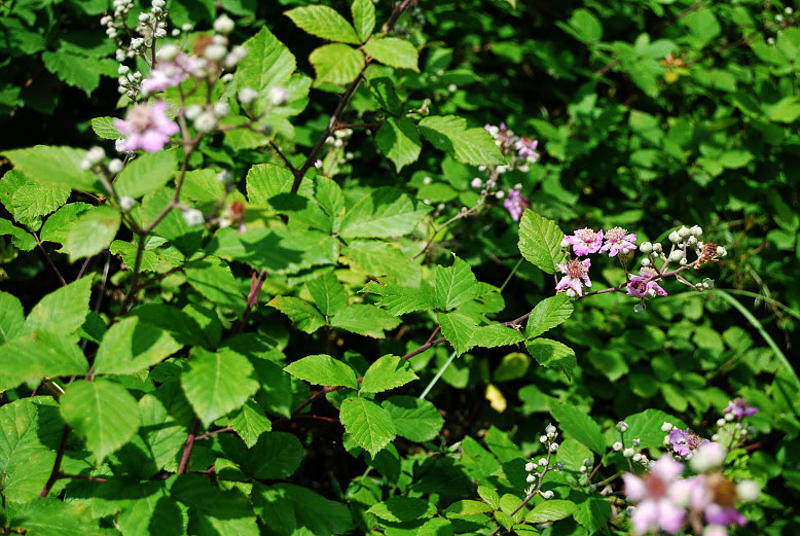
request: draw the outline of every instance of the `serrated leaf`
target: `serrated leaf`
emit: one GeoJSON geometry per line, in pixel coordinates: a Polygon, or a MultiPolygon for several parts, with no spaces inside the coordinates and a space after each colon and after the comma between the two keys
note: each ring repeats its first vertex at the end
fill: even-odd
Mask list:
{"type": "Polygon", "coordinates": [[[5,235],[11,235],[13,245],[23,251],[30,251],[36,246],[36,242],[34,236],[21,228],[15,226],[8,220],[0,218],[0,236],[5,235]]]}
{"type": "Polygon", "coordinates": [[[590,417],[583,411],[573,406],[565,404],[552,404],[550,409],[553,416],[559,423],[560,428],[565,432],[584,445],[588,447],[598,454],[603,455],[605,451],[605,443],[600,426],[590,417]]]}
{"type": "Polygon", "coordinates": [[[454,257],[454,263],[448,267],[437,265],[435,272],[435,288],[434,295],[437,308],[447,311],[473,299],[479,292],[479,285],[468,264],[458,257],[454,257]]]}
{"type": "Polygon", "coordinates": [[[557,264],[563,262],[564,256],[561,246],[564,236],[557,223],[542,216],[526,208],[520,222],[518,247],[523,256],[530,262],[547,273],[555,273],[557,264]]]}
{"type": "Polygon", "coordinates": [[[494,325],[482,326],[476,328],[472,336],[471,345],[480,347],[491,348],[514,345],[524,341],[525,337],[518,331],[510,327],[499,324],[492,324],[494,325]]]}
{"type": "Polygon", "coordinates": [[[577,510],[572,514],[575,520],[591,534],[594,534],[602,530],[607,524],[611,514],[611,505],[608,499],[594,495],[590,495],[583,498],[578,504],[577,510]]]}
{"type": "Polygon", "coordinates": [[[343,534],[351,531],[353,523],[351,514],[344,504],[326,499],[308,488],[282,482],[269,487],[256,483],[253,488],[252,499],[255,510],[264,523],[278,534],[287,535],[330,536],[336,534],[343,534]]]}
{"type": "Polygon", "coordinates": [[[431,402],[411,396],[393,396],[382,402],[382,407],[390,414],[398,435],[412,441],[419,442],[431,441],[439,434],[444,423],[444,419],[431,402]]]}
{"type": "Polygon", "coordinates": [[[536,337],[557,326],[563,323],[572,315],[574,308],[572,304],[572,299],[564,294],[557,294],[557,295],[549,297],[537,303],[528,319],[525,333],[528,338],[536,337]]]}
{"type": "Polygon", "coordinates": [[[373,457],[396,437],[395,425],[390,414],[384,409],[373,402],[360,398],[348,398],[343,401],[340,408],[340,419],[346,430],[357,444],[369,452],[373,457]]]}
{"type": "Polygon", "coordinates": [[[56,402],[51,397],[33,397],[20,399],[6,404],[0,408],[0,473],[3,477],[3,498],[13,503],[25,503],[38,497],[50,475],[63,425],[56,402]]]}
{"type": "Polygon", "coordinates": [[[414,71],[418,71],[418,53],[416,48],[409,42],[405,40],[393,37],[384,37],[371,40],[364,45],[364,49],[367,54],[381,63],[397,68],[406,68],[414,71]]]}
{"type": "Polygon", "coordinates": [[[247,50],[247,56],[238,63],[236,71],[237,84],[239,88],[249,87],[265,95],[273,87],[285,85],[289,79],[296,66],[295,59],[286,46],[273,35],[266,26],[262,26],[260,31],[241,45],[247,50]]]}
{"type": "Polygon", "coordinates": [[[93,208],[80,215],[73,224],[66,238],[63,249],[69,253],[70,261],[95,255],[108,248],[118,231],[121,219],[120,212],[113,207],[103,205],[93,208]]]}
{"type": "Polygon", "coordinates": [[[112,326],[106,333],[100,345],[93,365],[94,371],[98,374],[132,374],[156,364],[180,349],[184,346],[173,339],[168,333],[153,325],[139,322],[136,316],[124,319],[112,326]]]}
{"type": "Polygon", "coordinates": [[[418,207],[413,200],[395,188],[387,187],[380,187],[370,192],[363,197],[346,213],[342,222],[341,236],[346,238],[369,237],[389,237],[405,235],[411,232],[430,210],[426,207],[418,207]]]}
{"type": "Polygon", "coordinates": [[[300,28],[308,33],[327,40],[352,44],[360,44],[359,39],[353,27],[336,11],[328,6],[320,5],[314,5],[295,8],[284,13],[300,28]]]}
{"type": "Polygon", "coordinates": [[[324,83],[329,83],[341,85],[347,84],[356,79],[365,65],[365,58],[362,52],[347,45],[339,43],[324,45],[316,49],[310,54],[309,59],[314,68],[316,75],[314,85],[318,86],[324,83]]]}
{"type": "Polygon", "coordinates": [[[237,283],[228,263],[216,257],[208,256],[200,260],[189,263],[184,270],[188,283],[203,296],[214,303],[233,310],[238,314],[242,312],[246,305],[246,298],[237,283]]]}
{"type": "Polygon", "coordinates": [[[545,338],[537,338],[526,343],[527,348],[532,357],[534,357],[539,364],[543,366],[558,368],[564,371],[568,378],[572,378],[572,371],[577,365],[575,354],[572,349],[560,342],[545,338]]]}
{"type": "Polygon", "coordinates": [[[333,315],[340,311],[347,306],[347,295],[342,284],[339,281],[333,272],[326,272],[325,274],[307,283],[307,288],[320,312],[324,315],[333,315]]]}
{"type": "Polygon", "coordinates": [[[363,304],[352,304],[340,311],[330,319],[331,326],[374,338],[385,338],[384,331],[393,329],[400,324],[400,319],[373,305],[363,304]]]}
{"type": "Polygon", "coordinates": [[[566,518],[576,511],[577,505],[571,501],[558,499],[550,499],[539,504],[529,512],[524,521],[530,523],[540,523],[556,521],[566,518]]]}
{"type": "Polygon", "coordinates": [[[328,355],[320,354],[305,357],[298,360],[285,367],[285,371],[294,376],[315,385],[330,386],[343,386],[355,389],[358,387],[356,371],[344,362],[335,359],[328,355]]]}
{"type": "Polygon", "coordinates": [[[388,498],[386,501],[372,505],[366,512],[375,516],[383,520],[397,523],[408,522],[420,519],[426,519],[432,517],[437,511],[436,506],[421,498],[398,496],[388,498]]]}
{"type": "Polygon", "coordinates": [[[40,224],[40,218],[56,210],[65,203],[71,192],[70,188],[64,185],[44,183],[30,178],[16,170],[10,170],[0,180],[0,200],[16,221],[34,229],[38,228],[40,224]]]}
{"type": "Polygon", "coordinates": [[[504,356],[498,366],[495,370],[493,375],[496,382],[508,381],[520,378],[524,376],[528,369],[530,361],[530,357],[520,352],[512,352],[504,356]]]}
{"type": "Polygon", "coordinates": [[[23,382],[38,382],[47,377],[53,377],[85,374],[88,369],[88,363],[74,339],[65,337],[63,333],[55,333],[37,330],[27,335],[21,336],[0,346],[0,362],[2,366],[0,370],[0,392],[13,388],[23,382]]]}
{"type": "Polygon", "coordinates": [[[436,317],[443,334],[456,351],[459,356],[472,347],[472,338],[473,332],[477,327],[475,321],[470,317],[461,313],[455,312],[446,313],[438,312],[436,317]]]}
{"type": "Polygon", "coordinates": [[[800,98],[793,96],[788,97],[784,97],[771,107],[769,113],[769,120],[782,123],[793,123],[800,115],[800,98]]]}
{"type": "Polygon", "coordinates": [[[189,507],[189,518],[188,533],[203,536],[231,535],[242,536],[259,536],[260,532],[256,518],[248,498],[237,489],[224,491],[213,485],[206,479],[198,475],[179,475],[172,486],[171,495],[189,507]]]}
{"type": "Polygon", "coordinates": [[[14,164],[15,168],[34,180],[44,183],[67,186],[73,189],[90,192],[99,192],[103,190],[93,172],[81,170],[80,164],[88,151],[69,147],[38,145],[28,148],[4,151],[2,154],[14,164]]]}
{"type": "Polygon", "coordinates": [[[64,51],[45,51],[42,55],[42,59],[46,68],[67,84],[82,89],[88,97],[99,85],[101,75],[114,76],[118,65],[113,59],[95,57],[89,58],[85,56],[64,51]]]}
{"type": "Polygon", "coordinates": [[[85,439],[87,447],[93,454],[98,465],[109,455],[124,445],[134,436],[140,425],[140,416],[136,400],[122,385],[102,379],[91,382],[79,380],[69,384],[60,400],[61,414],[65,421],[85,439]]]}
{"type": "Polygon", "coordinates": [[[167,150],[154,153],[145,153],[126,165],[114,184],[115,190],[119,196],[128,196],[132,198],[137,198],[164,186],[176,173],[178,165],[177,150],[167,150]]]}
{"type": "Polygon", "coordinates": [[[375,294],[380,296],[379,305],[393,315],[398,316],[412,312],[432,309],[433,305],[428,301],[420,289],[403,287],[389,283],[382,285],[372,280],[364,287],[363,291],[375,294]]]}
{"type": "Polygon", "coordinates": [[[369,393],[378,393],[399,387],[419,378],[411,368],[408,361],[393,355],[386,355],[373,362],[365,373],[360,386],[360,392],[369,393]]]}
{"type": "Polygon", "coordinates": [[[379,240],[351,240],[341,253],[341,262],[348,264],[355,269],[359,269],[369,276],[375,277],[382,280],[388,277],[398,285],[415,288],[420,287],[422,272],[421,266],[415,261],[410,260],[408,254],[394,244],[379,240]]]}
{"type": "Polygon", "coordinates": [[[468,126],[467,121],[461,117],[450,115],[446,116],[429,116],[422,119],[418,125],[421,135],[438,149],[450,153],[460,162],[475,165],[494,165],[503,163],[503,157],[490,134],[484,128],[468,126]]]}
{"type": "Polygon", "coordinates": [[[270,419],[264,414],[264,410],[256,403],[251,400],[246,402],[242,408],[232,416],[229,422],[233,429],[245,443],[248,448],[252,447],[257,443],[258,439],[262,434],[271,430],[272,426],[270,419]]]}
{"type": "Polygon", "coordinates": [[[361,42],[366,41],[371,35],[375,25],[375,6],[371,0],[353,0],[351,7],[351,12],[355,29],[361,42]]]}
{"type": "Polygon", "coordinates": [[[92,279],[91,275],[82,278],[56,290],[43,297],[31,311],[26,320],[26,328],[31,331],[36,330],[44,330],[55,333],[64,334],[70,334],[77,330],[83,323],[89,311],[89,302],[91,293],[92,279]]]}
{"type": "Polygon", "coordinates": [[[310,334],[325,325],[325,320],[313,305],[299,298],[288,296],[276,296],[266,304],[275,308],[288,316],[297,329],[310,334]]]}
{"type": "Polygon", "coordinates": [[[93,206],[86,203],[78,202],[74,203],[68,203],[47,218],[40,232],[40,240],[53,242],[61,244],[65,243],[70,230],[72,226],[79,216],[90,210],[93,206]]]}
{"type": "Polygon", "coordinates": [[[173,472],[177,470],[181,452],[185,445],[186,435],[194,416],[191,407],[185,398],[177,381],[172,380],[161,385],[152,393],[145,394],[138,402],[141,421],[140,434],[145,443],[152,460],[158,470],[164,469],[173,472]]]}
{"type": "Polygon", "coordinates": [[[112,117],[104,116],[100,117],[92,118],[90,122],[93,131],[101,138],[115,140],[123,137],[116,127],[114,122],[118,118],[112,117]]]}
{"type": "Polygon", "coordinates": [[[57,499],[43,498],[31,501],[15,511],[14,516],[9,523],[10,530],[32,536],[111,536],[118,534],[116,530],[102,528],[98,527],[98,520],[93,517],[91,508],[87,504],[67,503],[57,499]]]}
{"type": "Polygon", "coordinates": [[[407,118],[398,118],[388,117],[376,132],[376,142],[382,153],[393,162],[398,173],[404,167],[414,162],[418,159],[421,149],[421,144],[418,132],[413,122],[407,118]]]}
{"type": "Polygon", "coordinates": [[[0,291],[0,345],[23,334],[25,330],[25,322],[24,311],[20,301],[14,295],[0,291]]]}
{"type": "Polygon", "coordinates": [[[245,449],[239,439],[227,438],[222,444],[224,449],[231,459],[238,463],[245,474],[257,479],[287,479],[297,470],[303,457],[303,447],[295,435],[285,432],[271,431],[264,432],[253,447],[245,449]]]}
{"type": "Polygon", "coordinates": [[[258,382],[253,379],[254,370],[248,359],[235,351],[225,348],[213,353],[198,347],[194,347],[190,358],[188,367],[181,372],[181,385],[186,396],[204,426],[208,427],[216,419],[243,406],[249,397],[255,393],[259,386],[258,382]]]}

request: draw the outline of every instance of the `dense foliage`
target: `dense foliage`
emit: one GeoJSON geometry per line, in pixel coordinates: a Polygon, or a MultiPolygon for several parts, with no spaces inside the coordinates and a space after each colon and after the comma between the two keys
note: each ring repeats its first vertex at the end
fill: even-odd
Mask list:
{"type": "Polygon", "coordinates": [[[800,258],[798,148],[800,31],[793,7],[776,1],[631,0],[626,2],[402,1],[108,0],[12,0],[0,3],[0,117],[6,134],[0,164],[0,534],[403,535],[507,534],[552,536],[637,533],[789,535],[800,523],[800,385],[793,360],[800,303],[795,264],[800,258]]]}

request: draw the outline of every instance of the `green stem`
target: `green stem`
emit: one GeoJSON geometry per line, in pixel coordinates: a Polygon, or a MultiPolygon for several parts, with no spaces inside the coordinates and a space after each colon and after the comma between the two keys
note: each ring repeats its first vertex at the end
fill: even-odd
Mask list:
{"type": "Polygon", "coordinates": [[[445,364],[439,369],[434,377],[429,383],[426,387],[423,392],[418,398],[423,400],[428,395],[431,390],[441,377],[445,371],[450,365],[456,357],[457,353],[456,351],[453,351],[451,355],[445,364]]]}

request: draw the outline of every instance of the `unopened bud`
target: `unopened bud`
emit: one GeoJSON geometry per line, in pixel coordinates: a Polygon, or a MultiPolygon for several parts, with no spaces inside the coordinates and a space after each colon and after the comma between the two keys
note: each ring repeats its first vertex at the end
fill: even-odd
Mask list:
{"type": "Polygon", "coordinates": [[[288,99],[288,94],[286,90],[279,86],[277,86],[270,89],[268,93],[268,97],[270,101],[274,106],[278,106],[282,105],[286,103],[288,99]]]}
{"type": "Polygon", "coordinates": [[[119,159],[113,158],[115,159],[110,160],[107,166],[108,171],[113,174],[117,174],[117,173],[121,172],[124,166],[122,161],[119,159]]]}
{"type": "Polygon", "coordinates": [[[135,203],[134,199],[129,196],[124,196],[120,198],[119,203],[121,209],[126,212],[130,211],[133,207],[135,203]]]}
{"type": "Polygon", "coordinates": [[[223,14],[214,21],[213,26],[214,30],[219,33],[226,35],[232,32],[235,26],[234,21],[227,16],[223,14]]]}

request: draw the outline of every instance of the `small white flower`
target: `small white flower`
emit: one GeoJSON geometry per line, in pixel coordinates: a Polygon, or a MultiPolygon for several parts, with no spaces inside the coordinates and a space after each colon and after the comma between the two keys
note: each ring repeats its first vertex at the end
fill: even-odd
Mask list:
{"type": "Polygon", "coordinates": [[[673,243],[677,243],[681,241],[681,237],[679,233],[677,231],[673,231],[668,235],[668,239],[673,243]]]}
{"type": "Polygon", "coordinates": [[[123,211],[127,212],[131,210],[135,204],[135,202],[133,198],[129,196],[124,196],[120,198],[119,203],[120,207],[123,211]]]}
{"type": "Polygon", "coordinates": [[[195,128],[200,132],[209,132],[213,130],[216,126],[217,122],[217,118],[212,112],[204,111],[195,118],[194,123],[195,128]]]}
{"type": "Polygon", "coordinates": [[[680,261],[685,259],[685,255],[684,251],[680,249],[675,249],[677,250],[672,251],[669,256],[669,260],[673,262],[680,262],[680,261]]]}
{"type": "Polygon", "coordinates": [[[548,436],[549,437],[555,437],[556,434],[557,436],[557,429],[556,427],[552,425],[548,425],[545,430],[545,432],[548,436]]]}
{"type": "Polygon", "coordinates": [[[550,452],[555,452],[558,450],[559,446],[559,444],[557,443],[552,443],[549,448],[550,452]]]}
{"type": "Polygon", "coordinates": [[[548,462],[546,458],[540,458],[538,461],[538,465],[543,467],[548,465],[548,462]]]}
{"type": "Polygon", "coordinates": [[[623,444],[620,442],[618,441],[614,443],[613,442],[612,449],[615,451],[619,451],[623,449],[623,444]]]}
{"type": "Polygon", "coordinates": [[[169,43],[162,46],[157,52],[156,56],[159,61],[172,61],[177,57],[180,52],[180,48],[176,45],[171,43],[169,43]]]}
{"type": "Polygon", "coordinates": [[[669,432],[673,429],[673,425],[671,423],[665,422],[664,422],[661,427],[661,431],[664,432],[669,432]]]}
{"type": "Polygon", "coordinates": [[[117,174],[117,173],[121,172],[124,166],[122,160],[115,158],[110,160],[107,166],[108,171],[113,174],[117,174]]]}
{"type": "Polygon", "coordinates": [[[483,183],[481,179],[477,177],[476,177],[472,179],[471,183],[470,183],[473,188],[478,188],[482,187],[483,183]]]}
{"type": "Polygon", "coordinates": [[[187,107],[184,112],[185,117],[189,120],[193,120],[197,118],[203,111],[202,106],[194,104],[187,107]]]}
{"type": "Polygon", "coordinates": [[[623,456],[627,458],[630,458],[634,456],[634,452],[635,453],[633,448],[628,447],[623,450],[623,456]]]}
{"type": "Polygon", "coordinates": [[[587,471],[587,467],[585,465],[581,465],[580,468],[580,472],[585,473],[587,471]]]}
{"type": "Polygon", "coordinates": [[[541,435],[539,439],[540,442],[544,444],[545,443],[549,440],[548,439],[546,435],[541,435]]]}
{"type": "Polygon", "coordinates": [[[453,93],[454,92],[457,90],[457,86],[454,84],[449,84],[447,88],[449,92],[453,93]]]}
{"type": "Polygon", "coordinates": [[[203,52],[204,57],[212,61],[220,61],[226,56],[227,52],[226,48],[224,46],[216,44],[212,44],[205,47],[204,54],[203,52]]]}
{"type": "Polygon", "coordinates": [[[689,230],[691,234],[692,235],[696,237],[701,236],[703,233],[703,229],[698,225],[693,225],[689,230]]]}
{"type": "Polygon", "coordinates": [[[532,483],[535,482],[536,478],[536,475],[534,474],[529,474],[528,476],[527,474],[526,480],[528,483],[532,483]]]}
{"type": "Polygon", "coordinates": [[[727,251],[725,247],[721,246],[718,246],[716,251],[716,255],[719,257],[724,257],[727,255],[727,251]]]}
{"type": "Polygon", "coordinates": [[[738,498],[744,501],[753,501],[757,500],[760,493],[760,487],[757,482],[750,480],[743,480],[737,484],[736,489],[738,498]]]}
{"type": "Polygon", "coordinates": [[[695,451],[690,463],[693,470],[699,473],[723,466],[727,453],[727,451],[724,446],[716,442],[704,442],[695,451]]]}
{"type": "Polygon", "coordinates": [[[214,30],[219,33],[226,35],[232,32],[235,27],[234,21],[227,16],[223,14],[214,21],[213,26],[214,30]]]}
{"type": "Polygon", "coordinates": [[[424,185],[432,184],[433,180],[430,176],[425,176],[422,181],[424,185]]]}
{"type": "Polygon", "coordinates": [[[554,497],[554,493],[552,490],[548,490],[544,492],[543,491],[542,495],[544,499],[551,499],[554,497]]]}
{"type": "Polygon", "coordinates": [[[527,472],[531,472],[535,470],[536,466],[536,464],[532,462],[528,462],[525,466],[525,469],[527,472]]]}
{"type": "Polygon", "coordinates": [[[183,211],[183,216],[186,223],[190,226],[196,226],[200,225],[204,223],[204,217],[202,212],[196,209],[188,208],[183,211]]]}
{"type": "Polygon", "coordinates": [[[721,418],[716,421],[716,425],[719,427],[723,427],[726,423],[725,419],[721,418]]]}
{"type": "Polygon", "coordinates": [[[212,108],[214,114],[219,118],[226,116],[230,113],[230,106],[226,102],[220,101],[214,104],[212,108]]]}
{"type": "Polygon", "coordinates": [[[633,455],[633,461],[638,463],[642,461],[643,457],[644,456],[640,453],[637,453],[633,455]]]}
{"type": "Polygon", "coordinates": [[[623,421],[621,421],[616,424],[616,429],[619,431],[623,433],[627,431],[629,427],[627,423],[623,421]]]}
{"type": "Polygon", "coordinates": [[[505,197],[505,193],[503,190],[499,190],[495,193],[495,197],[498,199],[502,199],[505,197]]]}
{"type": "Polygon", "coordinates": [[[288,93],[283,87],[277,86],[270,89],[268,93],[268,97],[270,101],[274,106],[278,106],[282,105],[286,103],[288,99],[288,93]]]}

